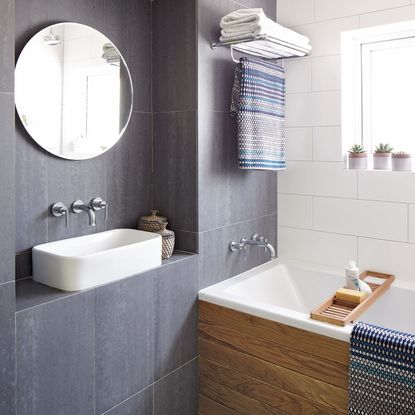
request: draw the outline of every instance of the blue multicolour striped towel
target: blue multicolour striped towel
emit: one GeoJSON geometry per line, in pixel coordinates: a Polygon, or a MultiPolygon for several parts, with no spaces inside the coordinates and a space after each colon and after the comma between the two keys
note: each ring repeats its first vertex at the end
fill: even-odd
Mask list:
{"type": "Polygon", "coordinates": [[[415,335],[391,330],[363,323],[357,323],[352,332],[350,348],[349,397],[349,414],[370,415],[415,415],[415,335]]]}
{"type": "Polygon", "coordinates": [[[286,166],[285,159],[285,76],[284,69],[280,66],[265,61],[242,58],[235,71],[235,79],[232,93],[231,114],[236,117],[237,125],[239,169],[285,170],[286,166]]]}

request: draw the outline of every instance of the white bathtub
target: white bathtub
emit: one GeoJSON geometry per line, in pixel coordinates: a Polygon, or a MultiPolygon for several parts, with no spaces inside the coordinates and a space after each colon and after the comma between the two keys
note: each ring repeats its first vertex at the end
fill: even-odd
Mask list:
{"type": "MultiPolygon", "coordinates": [[[[327,267],[290,262],[281,263],[276,259],[223,282],[199,291],[199,299],[246,313],[271,320],[345,341],[349,341],[352,325],[341,327],[312,320],[309,316],[311,311],[344,284],[344,271],[327,267]]],[[[415,334],[415,287],[395,281],[387,292],[361,316],[359,320],[386,327],[415,334]]]]}

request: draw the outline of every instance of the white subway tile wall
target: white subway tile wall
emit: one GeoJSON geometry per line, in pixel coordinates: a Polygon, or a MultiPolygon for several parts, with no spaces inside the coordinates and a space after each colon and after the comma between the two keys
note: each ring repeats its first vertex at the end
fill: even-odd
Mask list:
{"type": "Polygon", "coordinates": [[[313,131],[312,127],[297,127],[293,128],[286,128],[286,154],[287,160],[312,160],[313,154],[313,131]]]}
{"type": "Polygon", "coordinates": [[[310,37],[313,50],[308,58],[286,62],[287,82],[287,148],[288,170],[279,174],[279,258],[303,260],[343,268],[349,259],[357,259],[361,268],[395,273],[398,279],[415,282],[415,173],[346,170],[343,163],[340,108],[341,84],[340,55],[340,35],[342,31],[415,19],[415,0],[278,0],[278,10],[277,21],[310,37]]]}
{"type": "Polygon", "coordinates": [[[330,127],[313,127],[313,161],[342,161],[343,158],[342,153],[341,128],[340,126],[330,127]]]}
{"type": "Polygon", "coordinates": [[[278,197],[278,222],[280,226],[285,226],[299,228],[312,229],[312,204],[313,198],[310,196],[279,194],[278,197]]]}

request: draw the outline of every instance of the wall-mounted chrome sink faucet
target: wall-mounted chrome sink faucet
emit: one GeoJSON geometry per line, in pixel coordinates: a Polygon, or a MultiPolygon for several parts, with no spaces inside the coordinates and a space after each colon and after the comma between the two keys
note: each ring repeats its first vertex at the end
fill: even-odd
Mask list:
{"type": "MultiPolygon", "coordinates": [[[[95,212],[100,210],[105,209],[105,222],[108,218],[108,205],[106,201],[99,197],[95,197],[89,204],[84,204],[81,200],[77,200],[72,203],[71,207],[72,213],[78,214],[84,212],[88,214],[90,226],[96,226],[96,217],[95,212]]],[[[66,205],[61,202],[55,202],[51,207],[51,212],[53,216],[58,217],[65,216],[66,220],[66,228],[69,224],[69,210],[66,205]]]]}
{"type": "Polygon", "coordinates": [[[78,214],[84,212],[88,213],[89,219],[89,225],[92,226],[96,226],[96,218],[94,209],[89,205],[85,204],[80,200],[75,200],[72,205],[72,209],[73,213],[78,214]]]}
{"type": "Polygon", "coordinates": [[[230,251],[235,252],[240,251],[245,252],[247,246],[257,246],[262,247],[268,252],[271,259],[276,259],[275,249],[268,241],[264,236],[260,236],[258,233],[254,233],[249,241],[246,237],[241,238],[240,242],[235,241],[231,241],[229,245],[230,251]]]}

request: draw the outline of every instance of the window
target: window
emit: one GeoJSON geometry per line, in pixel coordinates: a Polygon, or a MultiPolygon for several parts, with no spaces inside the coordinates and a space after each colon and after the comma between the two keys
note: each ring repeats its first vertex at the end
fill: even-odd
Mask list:
{"type": "Polygon", "coordinates": [[[362,143],[369,153],[381,142],[388,142],[398,151],[406,151],[415,154],[415,21],[401,23],[342,33],[342,134],[345,153],[350,146],[355,143],[362,143]]]}

